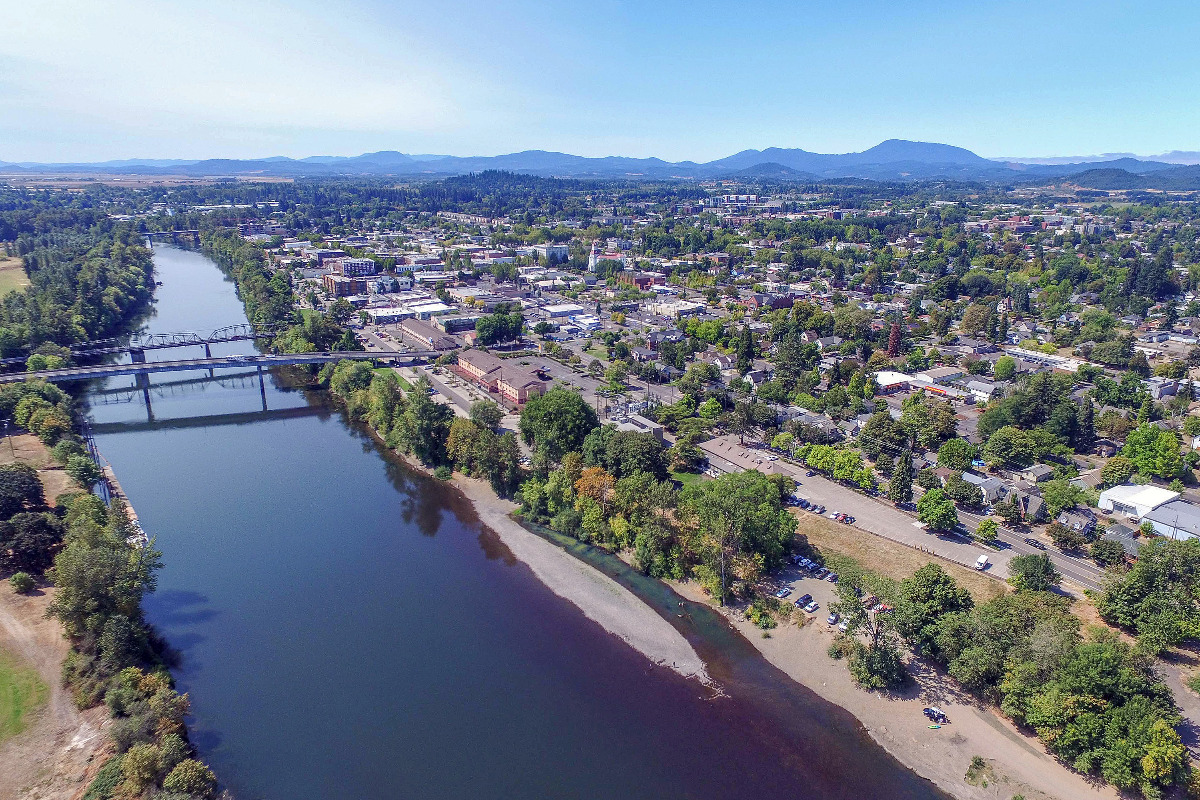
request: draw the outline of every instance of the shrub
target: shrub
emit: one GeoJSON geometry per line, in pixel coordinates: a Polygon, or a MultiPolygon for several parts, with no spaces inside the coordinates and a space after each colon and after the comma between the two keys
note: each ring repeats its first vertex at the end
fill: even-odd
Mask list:
{"type": "Polygon", "coordinates": [[[85,455],[76,455],[69,458],[64,469],[78,485],[84,488],[90,488],[101,479],[102,473],[100,469],[92,459],[85,455]]]}
{"type": "Polygon", "coordinates": [[[434,471],[434,475],[437,479],[445,481],[451,479],[453,474],[452,469],[445,465],[440,465],[434,471]]]}
{"type": "Polygon", "coordinates": [[[122,783],[124,779],[122,765],[123,757],[119,755],[111,758],[101,767],[83,795],[83,800],[109,800],[113,795],[118,785],[122,783]]]}
{"type": "Polygon", "coordinates": [[[10,577],[9,581],[13,591],[19,594],[26,594],[34,588],[35,582],[32,576],[25,572],[17,572],[10,577]]]}
{"type": "Polygon", "coordinates": [[[194,759],[185,759],[176,765],[163,781],[163,787],[166,791],[184,793],[206,798],[212,795],[215,782],[215,777],[210,769],[201,762],[194,759]]]}

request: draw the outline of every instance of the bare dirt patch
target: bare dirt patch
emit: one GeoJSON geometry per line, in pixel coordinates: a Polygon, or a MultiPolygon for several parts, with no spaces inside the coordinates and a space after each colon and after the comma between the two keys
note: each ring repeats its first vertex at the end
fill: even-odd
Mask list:
{"type": "Polygon", "coordinates": [[[30,282],[24,268],[23,260],[18,257],[0,255],[0,297],[13,290],[20,290],[29,286],[30,282]]]}
{"type": "Polygon", "coordinates": [[[864,568],[897,581],[909,577],[918,569],[931,562],[938,564],[964,588],[968,590],[977,602],[990,600],[1006,592],[1008,587],[1003,582],[963,567],[955,563],[861,530],[853,526],[840,524],[809,514],[800,514],[798,518],[797,534],[806,538],[810,545],[822,551],[832,551],[852,558],[864,568]]]}

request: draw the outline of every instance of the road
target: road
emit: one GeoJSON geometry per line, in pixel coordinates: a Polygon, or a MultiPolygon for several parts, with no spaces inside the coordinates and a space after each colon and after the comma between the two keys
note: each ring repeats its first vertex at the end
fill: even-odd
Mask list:
{"type": "MultiPolygon", "coordinates": [[[[807,477],[805,468],[779,459],[771,462],[768,452],[741,446],[737,436],[723,436],[701,444],[711,465],[724,472],[752,469],[783,472],[797,481],[796,495],[813,503],[825,506],[828,514],[834,510],[854,516],[856,527],[899,543],[922,550],[971,568],[980,554],[986,554],[991,564],[987,571],[998,578],[1008,578],[1008,562],[1016,555],[1042,552],[1023,542],[1023,537],[1009,531],[1001,533],[1002,547],[995,551],[958,534],[932,534],[911,515],[886,502],[868,496],[819,475],[807,477]]],[[[1087,589],[1099,589],[1102,570],[1088,563],[1054,550],[1046,550],[1057,568],[1067,579],[1087,589]]],[[[977,526],[979,518],[959,512],[969,530],[977,526]]]]}

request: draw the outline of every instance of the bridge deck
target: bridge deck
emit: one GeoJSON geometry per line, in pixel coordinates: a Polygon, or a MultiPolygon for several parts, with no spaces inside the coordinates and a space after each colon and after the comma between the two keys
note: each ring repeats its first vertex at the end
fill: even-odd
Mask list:
{"type": "Polygon", "coordinates": [[[411,362],[426,361],[441,355],[436,351],[391,352],[331,351],[291,354],[216,357],[212,358],[92,366],[30,372],[0,374],[0,383],[10,383],[39,379],[55,382],[86,380],[115,376],[234,367],[268,367],[336,362],[345,359],[356,360],[405,361],[411,362]]]}

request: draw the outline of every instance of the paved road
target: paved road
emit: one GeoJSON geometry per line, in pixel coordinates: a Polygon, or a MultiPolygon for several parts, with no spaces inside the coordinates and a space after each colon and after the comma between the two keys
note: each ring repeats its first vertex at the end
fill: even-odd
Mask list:
{"type": "MultiPolygon", "coordinates": [[[[804,468],[781,460],[769,461],[767,452],[740,446],[737,436],[724,436],[702,444],[711,464],[721,471],[728,472],[745,469],[783,472],[797,481],[796,495],[826,507],[827,513],[837,511],[854,515],[856,527],[903,544],[931,553],[971,568],[980,554],[987,554],[992,566],[987,571],[999,578],[1008,578],[1008,562],[1016,555],[1041,552],[1021,541],[1021,537],[1008,533],[1002,535],[1003,545],[999,550],[984,547],[960,535],[930,533],[911,515],[894,507],[891,503],[879,501],[819,475],[806,477],[804,468]]],[[[1086,588],[1099,589],[1100,570],[1091,564],[1055,551],[1046,551],[1064,576],[1086,588]]],[[[969,530],[977,526],[979,517],[965,520],[969,530]]]]}

